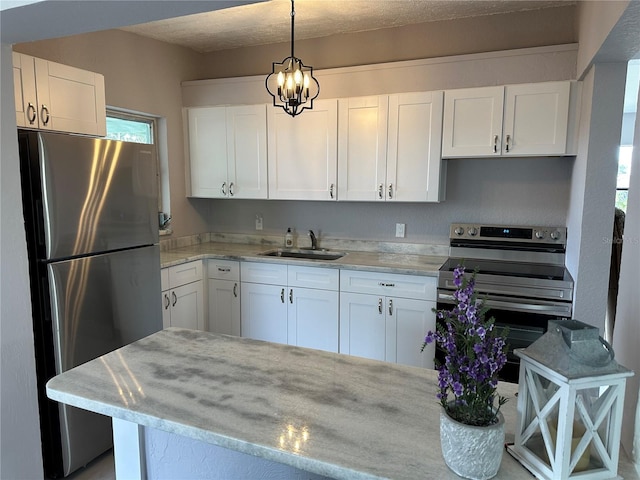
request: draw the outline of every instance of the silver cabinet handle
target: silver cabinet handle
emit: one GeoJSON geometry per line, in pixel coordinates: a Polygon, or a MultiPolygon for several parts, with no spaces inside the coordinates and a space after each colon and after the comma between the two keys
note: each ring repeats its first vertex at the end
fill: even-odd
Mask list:
{"type": "Polygon", "coordinates": [[[232,181],[229,185],[229,196],[234,196],[234,190],[233,192],[234,184],[232,181]]]}
{"type": "Polygon", "coordinates": [[[378,189],[378,195],[379,199],[383,199],[383,193],[384,187],[382,183],[380,183],[378,189]]]}
{"type": "Polygon", "coordinates": [[[238,286],[237,281],[235,284],[234,282],[233,293],[234,297],[237,298],[238,296],[238,286]]]}
{"type": "Polygon", "coordinates": [[[284,297],[285,291],[284,287],[283,289],[282,287],[281,294],[281,303],[285,303],[284,297]]]}
{"type": "Polygon", "coordinates": [[[223,182],[223,183],[221,187],[221,193],[225,196],[227,195],[226,184],[227,186],[226,182],[223,182]]]}
{"type": "Polygon", "coordinates": [[[166,294],[164,294],[165,304],[164,309],[167,310],[169,308],[170,304],[170,300],[168,295],[166,294]]]}
{"type": "Polygon", "coordinates": [[[383,302],[382,298],[379,298],[378,301],[378,310],[381,315],[382,313],[382,308],[383,302]]]}
{"type": "Polygon", "coordinates": [[[493,147],[493,151],[494,153],[498,153],[498,149],[497,151],[498,146],[498,142],[499,138],[498,135],[496,135],[494,136],[493,147]]]}
{"type": "Polygon", "coordinates": [[[393,185],[391,184],[389,184],[388,191],[388,197],[390,200],[393,196],[393,185]]]}
{"type": "Polygon", "coordinates": [[[40,118],[43,124],[43,125],[47,125],[49,121],[50,117],[48,108],[43,104],[41,108],[40,118]]]}
{"type": "Polygon", "coordinates": [[[175,293],[176,292],[172,292],[173,301],[172,306],[175,306],[177,302],[177,297],[175,293]]]}
{"type": "Polygon", "coordinates": [[[231,271],[230,267],[220,267],[218,266],[217,268],[219,272],[222,272],[227,273],[231,271]]]}
{"type": "Polygon", "coordinates": [[[293,289],[290,289],[289,298],[290,303],[293,304],[293,289]]]}
{"type": "Polygon", "coordinates": [[[37,115],[35,106],[30,102],[29,101],[27,110],[28,120],[31,125],[35,123],[37,115]]]}
{"type": "Polygon", "coordinates": [[[333,199],[334,197],[334,186],[333,182],[330,186],[330,198],[333,199]]]}
{"type": "Polygon", "coordinates": [[[506,152],[508,152],[510,151],[511,135],[506,135],[506,142],[505,149],[506,147],[506,152]]]}
{"type": "Polygon", "coordinates": [[[392,315],[393,313],[393,303],[392,299],[389,299],[388,309],[389,313],[389,315],[392,315]]]}
{"type": "Polygon", "coordinates": [[[395,285],[396,284],[392,283],[379,282],[379,286],[386,287],[395,287],[395,285]]]}

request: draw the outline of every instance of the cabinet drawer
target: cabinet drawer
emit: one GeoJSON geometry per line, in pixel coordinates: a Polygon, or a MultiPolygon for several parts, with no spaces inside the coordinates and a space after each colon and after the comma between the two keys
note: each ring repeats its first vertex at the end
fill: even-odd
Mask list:
{"type": "Polygon", "coordinates": [[[277,285],[287,285],[287,265],[280,264],[253,262],[241,262],[241,274],[242,282],[259,283],[277,285]]]}
{"type": "Polygon", "coordinates": [[[308,267],[294,266],[288,265],[288,285],[291,287],[303,287],[327,290],[337,291],[339,284],[339,270],[330,268],[308,267]]]}
{"type": "Polygon", "coordinates": [[[340,270],[340,291],[345,292],[361,293],[378,295],[393,296],[404,298],[410,298],[422,300],[436,300],[436,292],[437,278],[428,276],[407,275],[397,274],[386,274],[375,272],[344,270],[340,270]]]}
{"type": "Polygon", "coordinates": [[[197,281],[203,280],[202,261],[195,261],[179,265],[176,265],[168,268],[169,288],[173,288],[197,281]]]}
{"type": "Polygon", "coordinates": [[[210,259],[208,262],[208,278],[215,279],[235,281],[239,281],[240,277],[240,263],[236,261],[210,259]]]}
{"type": "Polygon", "coordinates": [[[164,291],[169,289],[170,288],[169,279],[169,268],[165,268],[161,269],[161,290],[164,291]]]}

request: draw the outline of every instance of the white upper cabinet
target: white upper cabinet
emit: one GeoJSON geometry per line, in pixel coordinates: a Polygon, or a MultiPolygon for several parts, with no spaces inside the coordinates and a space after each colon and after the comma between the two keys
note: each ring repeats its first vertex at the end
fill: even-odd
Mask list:
{"type": "Polygon", "coordinates": [[[267,109],[268,129],[268,182],[270,199],[327,200],[336,200],[337,196],[337,100],[315,100],[313,110],[307,110],[295,117],[291,117],[281,109],[272,107],[267,109]]]}
{"type": "Polygon", "coordinates": [[[443,92],[420,92],[368,97],[341,99],[339,103],[339,138],[338,161],[339,200],[366,201],[402,201],[413,202],[436,201],[441,200],[440,185],[442,117],[443,92]]]}
{"type": "Polygon", "coordinates": [[[16,123],[20,127],[102,136],[106,135],[106,115],[104,79],[103,75],[14,52],[13,58],[14,87],[16,110],[16,123]]]}
{"type": "Polygon", "coordinates": [[[339,200],[360,201],[385,200],[384,190],[386,186],[387,154],[388,96],[377,96],[339,99],[338,166],[338,177],[339,181],[338,194],[339,200]]]}
{"type": "Polygon", "coordinates": [[[440,188],[441,174],[441,149],[442,125],[443,91],[433,92],[406,93],[389,95],[389,115],[387,155],[387,184],[385,193],[387,201],[416,202],[435,202],[442,199],[443,192],[440,188]]]}
{"type": "Polygon", "coordinates": [[[190,196],[208,198],[267,198],[267,157],[265,104],[257,105],[198,108],[188,109],[189,153],[191,176],[190,196]]]}
{"type": "Polygon", "coordinates": [[[468,157],[566,155],[571,82],[567,81],[553,82],[452,90],[445,92],[442,158],[468,157]]]}

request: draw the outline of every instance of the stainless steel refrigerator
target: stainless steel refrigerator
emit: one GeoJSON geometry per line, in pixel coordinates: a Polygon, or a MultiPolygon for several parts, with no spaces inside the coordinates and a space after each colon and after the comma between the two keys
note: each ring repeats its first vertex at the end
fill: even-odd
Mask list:
{"type": "MultiPolygon", "coordinates": [[[[19,131],[23,207],[28,251],[43,457],[46,477],[66,476],[109,449],[113,445],[110,418],[53,402],[46,397],[45,384],[52,376],[162,329],[160,266],[158,239],[157,170],[152,146],[63,134],[19,131]]],[[[117,379],[106,388],[118,388],[117,379]]]]}

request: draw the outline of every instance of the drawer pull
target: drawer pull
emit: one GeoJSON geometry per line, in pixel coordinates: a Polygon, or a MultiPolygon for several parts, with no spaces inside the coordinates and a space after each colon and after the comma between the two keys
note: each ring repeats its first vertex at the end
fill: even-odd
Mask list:
{"type": "Polygon", "coordinates": [[[172,306],[175,306],[177,303],[177,297],[175,293],[176,292],[172,292],[173,301],[172,306]]]}
{"type": "Polygon", "coordinates": [[[378,301],[378,310],[380,314],[382,314],[382,310],[383,306],[382,308],[383,303],[382,298],[379,298],[378,301]]]}
{"type": "Polygon", "coordinates": [[[289,298],[290,303],[293,304],[293,289],[290,289],[289,298]]]}
{"type": "Polygon", "coordinates": [[[285,293],[285,289],[283,288],[282,287],[281,294],[281,303],[285,303],[284,297],[285,293]]]}
{"type": "Polygon", "coordinates": [[[219,272],[222,272],[227,273],[231,271],[231,268],[229,267],[222,267],[218,266],[217,268],[219,272]]]}
{"type": "Polygon", "coordinates": [[[395,287],[395,285],[396,284],[392,283],[379,282],[379,286],[386,287],[395,287]]]}
{"type": "Polygon", "coordinates": [[[170,300],[168,295],[166,294],[164,294],[164,298],[166,303],[164,309],[167,310],[169,308],[170,304],[170,300]]]}
{"type": "Polygon", "coordinates": [[[389,315],[392,315],[393,313],[393,300],[391,299],[389,299],[389,303],[388,307],[389,315]]]}
{"type": "Polygon", "coordinates": [[[238,284],[236,283],[234,283],[233,292],[234,297],[237,298],[238,296],[238,284]]]}

